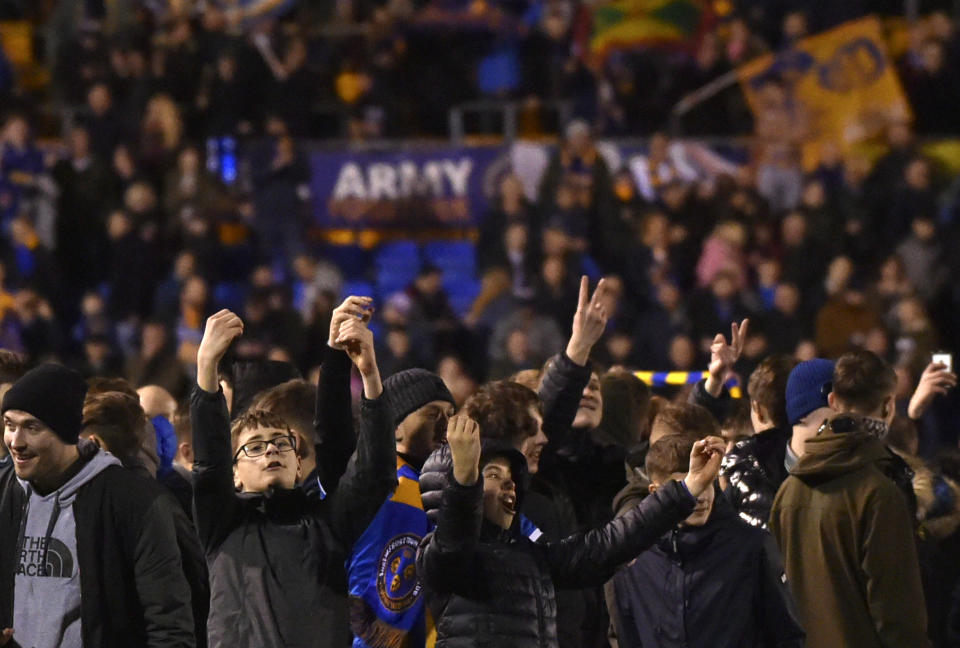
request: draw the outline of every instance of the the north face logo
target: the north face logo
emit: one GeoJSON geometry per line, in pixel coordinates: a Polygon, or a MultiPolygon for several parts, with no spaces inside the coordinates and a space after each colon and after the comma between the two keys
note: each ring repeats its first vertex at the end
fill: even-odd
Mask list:
{"type": "Polygon", "coordinates": [[[74,570],[74,559],[68,547],[61,541],[55,538],[50,538],[48,546],[46,538],[26,536],[24,540],[20,563],[16,574],[32,577],[71,578],[74,570]]]}

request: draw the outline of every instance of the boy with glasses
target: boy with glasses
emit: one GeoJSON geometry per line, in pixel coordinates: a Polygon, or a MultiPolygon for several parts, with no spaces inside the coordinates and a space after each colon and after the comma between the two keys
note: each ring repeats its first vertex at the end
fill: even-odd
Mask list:
{"type": "Polygon", "coordinates": [[[243,321],[226,309],[210,317],[198,352],[197,388],[190,397],[194,447],[194,504],[197,527],[210,569],[211,601],[208,634],[210,647],[246,647],[327,646],[328,637],[320,625],[323,585],[343,590],[345,553],[368,525],[388,494],[396,487],[396,458],[392,431],[381,396],[382,387],[373,349],[373,338],[363,318],[354,318],[340,326],[338,339],[362,377],[364,387],[357,450],[335,492],[325,499],[295,487],[301,476],[301,463],[296,451],[296,437],[284,419],[275,414],[257,409],[244,413],[230,426],[226,403],[218,383],[217,366],[232,342],[243,333],[243,321]]]}
{"type": "Polygon", "coordinates": [[[300,475],[300,459],[295,453],[296,440],[285,420],[277,414],[262,410],[255,410],[244,413],[233,425],[231,431],[232,446],[238,448],[234,454],[234,481],[236,489],[241,492],[264,492],[271,488],[293,488],[287,478],[293,473],[295,484],[300,475]]]}

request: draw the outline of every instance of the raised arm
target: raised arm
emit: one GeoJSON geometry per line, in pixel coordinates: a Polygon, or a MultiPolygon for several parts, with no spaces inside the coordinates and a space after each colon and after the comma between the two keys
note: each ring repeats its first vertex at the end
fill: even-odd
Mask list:
{"type": "Polygon", "coordinates": [[[556,357],[545,373],[539,391],[543,409],[543,430],[549,439],[556,443],[570,431],[578,409],[582,393],[590,379],[589,356],[593,347],[602,336],[606,328],[608,316],[602,302],[606,289],[605,281],[601,279],[592,297],[589,293],[589,278],[582,276],[577,309],[573,319],[571,336],[564,353],[556,357]]]}
{"type": "Polygon", "coordinates": [[[243,333],[243,324],[239,317],[226,309],[208,318],[198,353],[198,369],[197,384],[190,397],[190,412],[195,459],[193,496],[195,521],[204,550],[208,552],[220,544],[231,529],[237,503],[233,479],[233,459],[227,407],[218,383],[217,366],[233,340],[243,333]]]}
{"type": "Polygon", "coordinates": [[[643,500],[634,508],[622,516],[597,529],[571,536],[559,542],[548,545],[548,558],[557,589],[576,589],[603,585],[619,566],[631,560],[650,547],[665,533],[688,517],[695,507],[697,497],[708,487],[712,488],[718,472],[725,445],[720,437],[708,437],[695,443],[691,452],[689,471],[683,482],[671,481],[643,500]]]}
{"type": "Polygon", "coordinates": [[[324,351],[317,392],[314,425],[317,441],[317,457],[321,482],[328,492],[334,492],[356,447],[356,439],[351,402],[350,378],[353,365],[343,344],[337,342],[342,324],[354,318],[368,323],[371,313],[372,298],[351,296],[334,310],[331,319],[328,341],[324,351]]]}
{"type": "Polygon", "coordinates": [[[447,439],[453,461],[453,478],[443,491],[443,502],[438,515],[436,530],[425,538],[418,552],[417,563],[418,570],[425,583],[438,593],[449,593],[469,585],[474,554],[478,545],[482,519],[482,482],[479,477],[479,463],[481,448],[479,427],[476,422],[463,415],[457,415],[448,422],[447,439]]]}
{"type": "Polygon", "coordinates": [[[335,343],[342,344],[351,360],[358,369],[364,384],[364,394],[361,401],[361,421],[356,450],[334,495],[335,528],[346,546],[350,546],[369,525],[386,498],[396,486],[396,456],[394,432],[387,413],[385,399],[381,398],[383,389],[375,357],[373,336],[362,319],[350,319],[342,324],[335,343]]]}
{"type": "Polygon", "coordinates": [[[742,353],[749,326],[749,319],[744,319],[739,325],[735,322],[731,324],[731,336],[729,344],[723,334],[717,333],[711,346],[711,359],[708,369],[708,377],[696,385],[688,400],[693,404],[703,406],[721,423],[727,418],[731,404],[730,394],[725,388],[724,383],[742,353]]]}
{"type": "Polygon", "coordinates": [[[918,385],[910,399],[907,412],[910,419],[917,421],[921,419],[937,396],[945,394],[957,385],[957,375],[948,369],[946,365],[938,363],[931,363],[926,367],[921,376],[918,385]]]}

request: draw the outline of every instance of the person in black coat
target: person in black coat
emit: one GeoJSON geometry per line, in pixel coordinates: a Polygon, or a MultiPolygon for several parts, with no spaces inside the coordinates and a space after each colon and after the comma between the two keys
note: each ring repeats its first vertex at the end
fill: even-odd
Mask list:
{"type": "MultiPolygon", "coordinates": [[[[729,503],[715,487],[703,490],[692,515],[665,535],[614,578],[616,609],[612,612],[620,648],[671,647],[749,648],[756,647],[801,648],[805,634],[798,620],[795,603],[787,585],[782,560],[772,535],[741,521],[729,503]]],[[[668,479],[683,479],[693,439],[677,435],[663,438],[652,446],[646,459],[646,470],[651,479],[650,492],[654,494],[668,479]]]]}
{"type": "Polygon", "coordinates": [[[295,487],[301,471],[294,434],[284,420],[275,414],[259,410],[246,412],[230,427],[226,404],[217,380],[217,364],[243,329],[243,321],[226,309],[209,318],[198,354],[198,380],[190,401],[194,451],[194,506],[196,523],[210,571],[212,603],[208,626],[210,647],[236,647],[326,646],[329,638],[321,632],[322,616],[303,612],[322,607],[325,586],[345,589],[344,562],[347,550],[369,524],[389,493],[396,487],[396,454],[373,350],[373,338],[362,319],[353,319],[342,325],[336,344],[343,344],[363,378],[365,395],[361,404],[362,425],[357,440],[357,449],[334,493],[324,498],[295,487]]]}
{"type": "MultiPolygon", "coordinates": [[[[149,419],[135,396],[119,391],[105,391],[89,395],[84,402],[81,437],[95,443],[98,447],[115,456],[126,469],[151,479],[155,477],[139,458],[145,434],[154,435],[154,424],[144,425],[149,419]]],[[[192,489],[189,482],[172,469],[167,475],[156,474],[156,479],[166,491],[163,496],[169,506],[176,533],[177,544],[181,557],[181,566],[190,589],[197,648],[206,648],[206,622],[209,610],[209,587],[206,564],[195,528],[189,516],[193,512],[190,505],[192,489]]]]}
{"type": "MultiPolygon", "coordinates": [[[[465,404],[465,409],[473,418],[482,419],[484,437],[508,440],[527,457],[527,469],[530,479],[520,511],[525,534],[541,542],[556,542],[591,525],[586,520],[577,520],[576,505],[584,503],[583,498],[574,499],[573,487],[565,481],[567,475],[557,470],[557,449],[569,447],[574,439],[573,426],[586,400],[586,409],[599,407],[598,395],[588,388],[591,375],[588,355],[607,327],[607,314],[604,307],[607,285],[602,279],[590,297],[588,278],[582,276],[577,310],[572,323],[572,334],[565,350],[550,360],[536,394],[506,381],[486,385],[465,404]],[[526,429],[517,423],[532,406],[543,421],[526,429]],[[549,467],[542,474],[541,464],[549,467]]],[[[565,590],[559,593],[557,603],[558,634],[561,648],[582,648],[593,645],[594,629],[604,630],[607,625],[598,592],[565,590]]],[[[423,502],[429,518],[435,523],[450,467],[449,448],[441,447],[424,464],[420,481],[423,502]]],[[[592,493],[592,482],[582,488],[592,493]]]]}
{"type": "MultiPolygon", "coordinates": [[[[804,389],[790,385],[791,376],[807,375],[810,368],[802,366],[795,372],[797,361],[783,353],[766,357],[751,374],[747,386],[750,401],[751,423],[755,434],[736,443],[724,458],[721,470],[721,482],[726,496],[741,519],[754,526],[766,529],[772,505],[777,492],[797,458],[789,448],[800,413],[796,408],[809,404],[803,415],[817,409],[819,399],[825,404],[826,395],[820,395],[823,379],[815,381],[813,375],[803,379],[804,389]]],[[[723,385],[723,380],[734,368],[744,348],[750,321],[745,319],[740,325],[732,323],[730,344],[721,333],[714,338],[707,378],[699,382],[691,393],[689,401],[706,409],[723,425],[732,413],[732,404],[729,393],[723,385]]],[[[821,362],[803,364],[819,367],[821,362]]]]}
{"type": "MultiPolygon", "coordinates": [[[[575,534],[559,542],[536,544],[523,534],[518,514],[525,492],[526,457],[510,445],[491,440],[482,448],[478,423],[460,415],[448,425],[447,437],[453,464],[452,479],[444,491],[435,531],[424,539],[417,556],[417,568],[425,586],[429,606],[437,625],[437,648],[496,646],[555,648],[558,644],[556,618],[556,589],[598,586],[611,576],[617,566],[633,558],[693,511],[696,498],[712,484],[719,468],[724,443],[717,437],[697,442],[691,454],[688,475],[682,483],[672,481],[621,518],[588,533],[575,534]]],[[[520,428],[531,421],[515,421],[520,428]]]]}
{"type": "Polygon", "coordinates": [[[8,390],[3,399],[4,441],[13,459],[0,468],[0,646],[82,645],[89,648],[117,648],[157,646],[191,648],[195,646],[190,589],[182,567],[173,514],[177,505],[168,498],[160,485],[121,466],[118,459],[79,437],[86,384],[78,373],[59,365],[44,364],[26,373],[8,390]]]}
{"type": "Polygon", "coordinates": [[[740,517],[754,526],[766,527],[773,501],[780,486],[789,474],[785,460],[793,429],[789,422],[786,407],[787,381],[797,361],[789,356],[776,354],[766,357],[750,376],[748,387],[754,435],[737,443],[724,459],[721,473],[730,484],[725,492],[740,517]]]}

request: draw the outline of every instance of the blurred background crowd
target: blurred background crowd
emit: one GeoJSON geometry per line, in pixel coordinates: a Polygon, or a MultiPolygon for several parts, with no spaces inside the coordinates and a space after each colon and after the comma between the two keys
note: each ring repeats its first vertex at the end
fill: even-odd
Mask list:
{"type": "MultiPolygon", "coordinates": [[[[247,325],[236,355],[292,361],[308,376],[319,364],[332,310],[344,294],[380,285],[395,263],[416,266],[411,283],[377,294],[378,355],[385,376],[416,365],[437,370],[460,403],[482,382],[538,366],[564,346],[582,274],[608,277],[611,318],[595,358],[603,367],[700,372],[706,365],[713,336],[744,317],[751,317],[751,337],[736,370],[744,377],[769,353],[833,357],[860,346],[896,364],[904,406],[932,352],[960,348],[958,265],[960,177],[927,146],[960,131],[960,45],[952,2],[766,0],[713,2],[692,47],[646,46],[595,57],[589,41],[598,3],[572,0],[318,0],[269,2],[0,0],[5,54],[0,54],[0,345],[37,359],[57,358],[92,376],[124,376],[136,385],[157,383],[181,399],[191,385],[204,319],[221,307],[237,308],[247,325]],[[450,108],[476,101],[510,101],[519,106],[517,135],[558,142],[533,196],[509,168],[499,174],[477,231],[447,247],[408,239],[345,252],[311,231],[310,204],[330,197],[311,193],[310,147],[365,147],[388,138],[446,138],[450,108]],[[792,131],[800,117],[772,109],[755,116],[738,84],[728,85],[676,121],[672,109],[687,94],[764,53],[783,51],[806,36],[871,12],[890,17],[891,55],[914,117],[886,123],[866,150],[824,146],[816,165],[804,169],[792,131]],[[730,137],[743,152],[726,172],[705,177],[686,168],[677,129],[687,136],[730,137]],[[602,156],[598,142],[609,137],[643,137],[643,155],[619,169],[602,156]],[[469,300],[451,299],[450,256],[478,287],[469,300]],[[28,52],[16,50],[18,29],[30,30],[28,52]]],[[[926,454],[957,443],[956,402],[948,397],[930,411],[919,441],[926,454]]]]}

